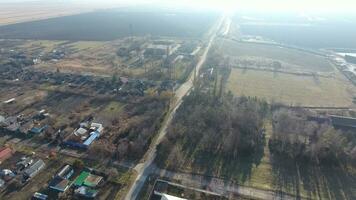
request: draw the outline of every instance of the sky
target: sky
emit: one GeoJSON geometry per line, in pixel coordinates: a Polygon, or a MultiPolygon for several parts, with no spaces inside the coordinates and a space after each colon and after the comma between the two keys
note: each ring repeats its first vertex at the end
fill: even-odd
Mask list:
{"type": "Polygon", "coordinates": [[[286,12],[329,13],[351,13],[356,11],[356,0],[0,0],[0,2],[19,2],[28,1],[26,2],[34,1],[57,2],[87,3],[110,4],[116,4],[120,5],[125,4],[150,4],[166,6],[178,6],[191,7],[201,9],[212,9],[228,11],[238,11],[242,10],[246,11],[271,12],[283,11],[286,12]]]}
{"type": "Polygon", "coordinates": [[[85,1],[100,2],[104,1],[113,3],[124,2],[148,3],[149,2],[156,4],[168,5],[185,6],[189,6],[197,8],[202,8],[217,9],[229,11],[234,10],[269,11],[273,12],[276,11],[305,12],[355,12],[356,8],[356,0],[86,0],[85,1]]]}

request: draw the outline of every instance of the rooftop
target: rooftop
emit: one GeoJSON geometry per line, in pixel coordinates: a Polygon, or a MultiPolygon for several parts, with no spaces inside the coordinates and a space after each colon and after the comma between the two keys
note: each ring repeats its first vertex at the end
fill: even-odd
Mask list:
{"type": "Polygon", "coordinates": [[[70,181],[68,180],[57,176],[53,179],[52,180],[49,185],[50,188],[58,191],[62,192],[66,191],[69,187],[70,181]]]}
{"type": "Polygon", "coordinates": [[[356,118],[349,117],[343,116],[330,115],[332,122],[333,125],[336,126],[347,127],[352,128],[356,128],[356,118]]]}
{"type": "Polygon", "coordinates": [[[100,183],[103,178],[103,177],[92,174],[90,174],[84,181],[84,185],[90,187],[95,187],[100,183]]]}
{"type": "Polygon", "coordinates": [[[83,171],[74,181],[74,185],[78,186],[82,186],[82,185],[87,177],[91,174],[90,173],[86,171],[83,171]]]}

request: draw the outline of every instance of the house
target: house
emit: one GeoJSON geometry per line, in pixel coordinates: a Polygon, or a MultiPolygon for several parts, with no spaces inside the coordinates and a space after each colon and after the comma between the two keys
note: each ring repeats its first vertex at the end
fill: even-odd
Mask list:
{"type": "Polygon", "coordinates": [[[69,180],[69,178],[73,175],[74,171],[72,167],[69,165],[65,165],[51,181],[49,185],[49,188],[55,191],[60,192],[64,192],[70,187],[71,183],[69,180]]]}
{"type": "Polygon", "coordinates": [[[88,149],[92,142],[99,138],[100,136],[103,132],[104,128],[102,124],[98,123],[91,123],[90,126],[86,124],[84,125],[86,126],[82,126],[83,123],[81,123],[81,127],[74,131],[74,132],[66,141],[62,143],[64,145],[76,148],[84,149],[88,149]]]}
{"type": "Polygon", "coordinates": [[[25,170],[23,175],[25,180],[32,178],[38,174],[45,166],[45,164],[43,160],[40,159],[37,161],[28,168],[25,170]]]}
{"type": "Polygon", "coordinates": [[[79,187],[84,186],[88,187],[93,188],[97,187],[104,179],[102,176],[96,175],[91,173],[87,171],[83,171],[74,181],[74,186],[79,187]]]}
{"type": "Polygon", "coordinates": [[[49,184],[49,188],[58,192],[62,192],[62,193],[66,191],[70,186],[70,181],[67,179],[61,178],[63,177],[55,176],[57,177],[53,178],[49,184]]]}
{"type": "Polygon", "coordinates": [[[56,175],[65,179],[69,179],[73,174],[74,172],[73,168],[69,165],[65,165],[60,171],[60,172],[56,175]]]}
{"type": "Polygon", "coordinates": [[[103,177],[97,175],[91,174],[89,174],[84,181],[83,184],[84,185],[88,187],[92,187],[93,188],[100,184],[103,179],[103,177]]]}
{"type": "Polygon", "coordinates": [[[11,149],[7,147],[3,148],[1,148],[0,151],[0,164],[7,159],[13,155],[13,153],[12,149],[11,149]]]}
{"type": "Polygon", "coordinates": [[[88,177],[90,173],[86,171],[83,171],[74,181],[74,186],[81,187],[84,182],[84,180],[88,177]]]}
{"type": "Polygon", "coordinates": [[[341,128],[348,128],[355,129],[356,127],[356,118],[349,117],[343,116],[330,115],[331,121],[334,127],[341,128]]]}

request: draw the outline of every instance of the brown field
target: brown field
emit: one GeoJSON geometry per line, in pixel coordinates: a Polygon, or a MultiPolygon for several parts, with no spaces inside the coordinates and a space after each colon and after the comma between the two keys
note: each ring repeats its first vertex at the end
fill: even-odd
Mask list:
{"type": "Polygon", "coordinates": [[[105,4],[99,5],[93,5],[86,3],[87,4],[70,3],[66,3],[66,4],[58,2],[57,3],[49,1],[45,3],[42,0],[41,2],[19,3],[0,3],[0,26],[3,25],[11,24],[30,21],[45,19],[76,14],[93,11],[97,9],[101,9],[110,8],[111,6],[105,4]]]}

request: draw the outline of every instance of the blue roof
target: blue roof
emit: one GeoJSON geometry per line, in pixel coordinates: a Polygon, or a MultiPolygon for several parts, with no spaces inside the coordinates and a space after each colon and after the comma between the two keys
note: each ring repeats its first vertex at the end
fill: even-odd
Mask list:
{"type": "Polygon", "coordinates": [[[40,128],[35,127],[31,128],[30,132],[35,134],[39,134],[40,133],[48,127],[48,125],[46,125],[40,128]]]}
{"type": "Polygon", "coordinates": [[[85,140],[83,144],[87,146],[89,146],[94,140],[100,136],[100,133],[96,131],[94,132],[92,132],[90,137],[85,140]]]}

